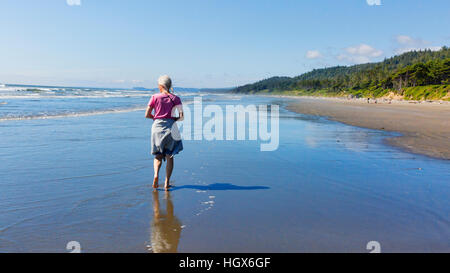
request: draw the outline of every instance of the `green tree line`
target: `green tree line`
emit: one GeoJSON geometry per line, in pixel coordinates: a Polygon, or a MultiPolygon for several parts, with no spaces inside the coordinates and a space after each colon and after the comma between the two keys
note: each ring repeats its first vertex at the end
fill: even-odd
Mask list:
{"type": "Polygon", "coordinates": [[[232,92],[249,94],[254,93],[265,92],[269,93],[276,92],[296,91],[300,94],[340,95],[345,94],[352,94],[358,96],[370,96],[375,97],[383,95],[388,91],[392,91],[398,94],[403,95],[407,87],[412,87],[434,85],[448,85],[450,73],[450,48],[444,47],[438,51],[425,50],[421,51],[412,51],[390,58],[378,63],[372,63],[349,66],[339,66],[314,70],[296,77],[274,77],[251,84],[238,87],[232,90],[232,92]]]}

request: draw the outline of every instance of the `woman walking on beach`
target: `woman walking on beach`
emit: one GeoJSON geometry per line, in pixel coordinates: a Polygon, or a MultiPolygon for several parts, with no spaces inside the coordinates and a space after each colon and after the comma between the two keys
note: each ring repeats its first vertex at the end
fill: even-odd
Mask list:
{"type": "Polygon", "coordinates": [[[172,82],[169,76],[165,75],[160,77],[158,80],[158,84],[160,92],[161,93],[153,95],[149,102],[145,117],[154,120],[152,127],[151,140],[151,153],[155,156],[154,163],[154,175],[153,188],[159,188],[159,173],[163,160],[167,160],[166,170],[165,189],[167,190],[171,188],[170,181],[174,165],[174,156],[183,150],[183,145],[177,128],[176,121],[182,121],[184,116],[181,99],[177,96],[171,93],[172,87],[172,82]],[[174,117],[176,110],[179,112],[179,117],[174,117]]]}

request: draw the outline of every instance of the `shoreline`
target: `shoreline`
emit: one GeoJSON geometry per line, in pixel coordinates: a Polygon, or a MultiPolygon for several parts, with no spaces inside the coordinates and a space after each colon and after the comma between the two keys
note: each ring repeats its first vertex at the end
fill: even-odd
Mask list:
{"type": "Polygon", "coordinates": [[[291,111],[303,114],[328,117],[329,119],[354,126],[378,130],[401,133],[401,136],[388,138],[387,143],[396,147],[402,148],[408,152],[424,155],[439,159],[450,160],[450,103],[437,101],[429,102],[423,102],[396,100],[388,101],[379,99],[377,103],[367,103],[367,99],[354,99],[318,97],[281,96],[296,99],[285,108],[291,111]]]}
{"type": "MultiPolygon", "coordinates": [[[[375,98],[369,98],[365,97],[357,98],[353,98],[338,96],[332,97],[334,96],[306,96],[300,95],[266,94],[262,94],[257,93],[253,94],[242,94],[240,95],[249,96],[274,97],[284,98],[301,99],[314,99],[334,101],[341,102],[352,102],[357,103],[368,104],[366,100],[370,99],[370,104],[389,104],[412,105],[420,105],[424,104],[425,105],[430,104],[437,105],[435,104],[442,105],[450,105],[450,101],[444,100],[407,100],[400,98],[389,98],[385,97],[375,98]]],[[[239,93],[236,94],[239,95],[239,93]]]]}

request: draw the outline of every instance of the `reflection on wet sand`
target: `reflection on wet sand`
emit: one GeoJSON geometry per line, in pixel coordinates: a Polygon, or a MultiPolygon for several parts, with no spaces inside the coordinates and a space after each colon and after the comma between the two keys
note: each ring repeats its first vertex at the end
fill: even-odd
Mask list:
{"type": "Polygon", "coordinates": [[[166,213],[164,214],[160,207],[159,196],[159,191],[155,190],[153,193],[153,210],[154,214],[152,223],[151,228],[151,244],[153,253],[176,253],[178,246],[180,238],[182,228],[181,227],[181,223],[178,218],[174,214],[174,208],[173,203],[171,199],[170,192],[166,191],[164,194],[164,199],[166,202],[166,213]]]}

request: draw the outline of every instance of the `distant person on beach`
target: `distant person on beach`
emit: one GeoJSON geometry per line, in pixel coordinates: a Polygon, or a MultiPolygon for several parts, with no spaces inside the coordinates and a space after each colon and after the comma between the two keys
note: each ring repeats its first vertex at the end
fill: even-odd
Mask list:
{"type": "Polygon", "coordinates": [[[160,93],[153,95],[149,102],[145,117],[154,120],[152,127],[151,140],[151,153],[155,156],[154,163],[154,175],[153,188],[159,188],[159,173],[163,160],[167,160],[166,170],[165,189],[167,190],[171,188],[170,181],[174,165],[174,156],[183,150],[183,146],[176,122],[177,121],[182,121],[184,116],[181,99],[177,96],[171,93],[170,90],[173,90],[172,85],[172,81],[169,76],[165,75],[160,77],[158,80],[158,85],[160,93]],[[174,117],[176,111],[178,111],[180,117],[174,117]]]}

